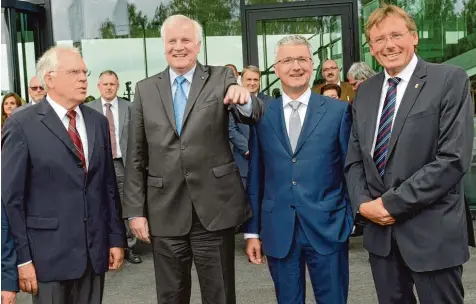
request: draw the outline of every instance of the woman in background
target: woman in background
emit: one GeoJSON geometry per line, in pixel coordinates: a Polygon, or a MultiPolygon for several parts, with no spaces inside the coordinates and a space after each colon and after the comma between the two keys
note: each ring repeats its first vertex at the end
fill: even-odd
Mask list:
{"type": "Polygon", "coordinates": [[[21,106],[22,104],[22,100],[20,96],[14,93],[9,93],[4,96],[2,101],[1,116],[1,126],[3,127],[5,121],[12,113],[14,109],[21,106]]]}

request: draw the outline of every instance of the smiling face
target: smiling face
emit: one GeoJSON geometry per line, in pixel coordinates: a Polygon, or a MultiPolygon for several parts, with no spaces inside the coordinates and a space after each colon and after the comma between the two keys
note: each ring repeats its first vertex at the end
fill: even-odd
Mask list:
{"type": "Polygon", "coordinates": [[[415,52],[415,47],[418,43],[418,36],[416,32],[409,31],[406,23],[403,18],[393,15],[389,15],[381,22],[373,26],[369,31],[370,47],[371,53],[375,58],[385,69],[390,76],[395,76],[403,70],[409,63],[412,59],[415,52]]]}
{"type": "Polygon", "coordinates": [[[327,84],[337,84],[339,81],[339,71],[340,73],[337,63],[333,60],[327,60],[323,63],[322,70],[322,75],[324,79],[325,79],[327,84]]]}
{"type": "Polygon", "coordinates": [[[247,88],[250,93],[254,94],[258,93],[260,84],[260,75],[257,73],[249,70],[245,70],[242,75],[242,79],[241,79],[243,87],[247,88]]]}
{"type": "Polygon", "coordinates": [[[182,75],[191,70],[196,65],[198,53],[199,53],[201,44],[197,38],[197,33],[193,22],[188,20],[181,20],[167,26],[164,30],[165,55],[168,65],[177,73],[182,75]]]}
{"type": "Polygon", "coordinates": [[[275,73],[281,80],[283,90],[288,96],[293,97],[290,95],[298,95],[298,97],[307,90],[313,69],[313,64],[308,46],[303,44],[286,44],[280,46],[277,51],[275,69],[275,73]]]}
{"type": "Polygon", "coordinates": [[[11,115],[13,110],[18,107],[17,104],[15,97],[11,96],[7,98],[6,98],[3,104],[3,111],[8,118],[11,115]]]}

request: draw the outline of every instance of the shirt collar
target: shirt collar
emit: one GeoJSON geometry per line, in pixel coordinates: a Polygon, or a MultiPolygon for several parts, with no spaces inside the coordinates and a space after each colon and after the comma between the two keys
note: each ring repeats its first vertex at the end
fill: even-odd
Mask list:
{"type": "MultiPolygon", "coordinates": [[[[117,96],[110,102],[113,108],[117,108],[118,101],[117,96]]],[[[104,107],[106,103],[109,103],[106,100],[101,97],[102,107],[104,107]]]]}
{"type": "Polygon", "coordinates": [[[309,102],[311,95],[311,90],[309,87],[301,96],[294,100],[289,97],[286,93],[283,92],[282,96],[283,104],[283,108],[287,106],[291,101],[299,101],[303,104],[307,106],[309,102]]]}
{"type": "MultiPolygon", "coordinates": [[[[182,75],[191,85],[196,66],[196,64],[193,68],[183,75],[182,75]]],[[[176,78],[179,76],[172,68],[169,68],[170,81],[171,85],[172,87],[174,83],[176,78]]]]}
{"type": "MultiPolygon", "coordinates": [[[[68,112],[68,110],[56,102],[48,95],[47,94],[46,99],[61,120],[65,117],[68,112]]],[[[77,112],[78,118],[82,118],[82,114],[80,110],[79,106],[76,106],[75,110],[76,114],[77,112]]]]}
{"type": "MultiPolygon", "coordinates": [[[[408,83],[409,82],[418,62],[418,57],[414,54],[412,59],[406,67],[399,73],[395,76],[408,83]]],[[[388,84],[388,79],[393,78],[393,77],[388,74],[386,70],[384,70],[385,75],[384,84],[388,84]]]]}

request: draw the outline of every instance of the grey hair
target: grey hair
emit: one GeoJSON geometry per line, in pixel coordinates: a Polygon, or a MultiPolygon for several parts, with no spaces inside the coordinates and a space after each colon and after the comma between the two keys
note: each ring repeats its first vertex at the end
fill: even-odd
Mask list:
{"type": "Polygon", "coordinates": [[[364,62],[354,62],[349,69],[347,73],[347,77],[351,77],[356,81],[362,80],[366,80],[371,77],[375,75],[377,73],[364,62]]]}
{"type": "Polygon", "coordinates": [[[36,66],[36,75],[40,81],[40,82],[46,91],[48,88],[45,79],[45,75],[50,72],[57,70],[58,66],[58,52],[68,52],[75,53],[81,55],[79,49],[71,46],[65,45],[59,45],[52,47],[45,52],[38,60],[36,66]]]}
{"type": "Polygon", "coordinates": [[[311,45],[306,38],[300,35],[288,35],[290,36],[286,36],[278,41],[276,44],[275,51],[275,59],[277,59],[277,54],[280,47],[284,45],[303,45],[307,46],[309,50],[310,55],[311,59],[313,54],[311,45]]]}
{"type": "Polygon", "coordinates": [[[178,15],[173,15],[166,18],[161,27],[160,32],[162,38],[164,41],[165,33],[165,28],[172,25],[185,21],[191,22],[194,26],[197,41],[199,44],[202,40],[203,34],[203,29],[199,22],[188,17],[183,15],[177,14],[178,15]]]}

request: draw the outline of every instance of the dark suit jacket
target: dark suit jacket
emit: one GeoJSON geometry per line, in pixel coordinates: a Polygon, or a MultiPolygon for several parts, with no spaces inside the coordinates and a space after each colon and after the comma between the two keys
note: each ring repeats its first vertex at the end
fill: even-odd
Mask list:
{"type": "Polygon", "coordinates": [[[1,259],[1,291],[19,291],[18,281],[17,258],[16,252],[14,247],[14,243],[11,235],[9,227],[9,223],[3,202],[2,201],[1,212],[1,247],[2,252],[1,259]]]}
{"type": "MultiPolygon", "coordinates": [[[[352,86],[350,83],[341,81],[340,84],[341,91],[341,95],[340,100],[346,101],[348,102],[352,102],[354,101],[355,93],[352,88],[352,86]]],[[[324,83],[313,87],[312,89],[315,93],[320,94],[321,88],[326,84],[324,81],[324,83]]]]}
{"type": "Polygon", "coordinates": [[[413,270],[417,272],[438,270],[463,264],[469,259],[467,226],[462,178],[470,164],[473,136],[473,115],[468,76],[462,69],[446,65],[427,63],[420,59],[406,89],[395,119],[388,150],[385,174],[381,179],[370,153],[372,148],[377,121],[377,116],[384,77],[383,72],[369,79],[360,85],[353,111],[353,124],[346,165],[346,177],[354,212],[359,209],[360,204],[381,197],[385,207],[396,220],[393,226],[382,226],[369,222],[364,229],[364,247],[374,255],[387,256],[391,248],[392,230],[406,264],[413,270]]]}
{"type": "MultiPolygon", "coordinates": [[[[247,177],[248,171],[248,160],[245,156],[245,153],[249,151],[248,145],[249,137],[249,132],[250,128],[247,124],[237,123],[236,122],[231,112],[230,114],[229,121],[229,138],[233,146],[234,158],[239,170],[241,177],[247,177]]],[[[272,98],[260,92],[257,97],[263,102],[273,99],[272,98]]]]}
{"type": "MultiPolygon", "coordinates": [[[[118,120],[119,118],[118,125],[114,126],[119,129],[119,142],[121,153],[123,163],[125,164],[127,152],[128,130],[129,130],[130,114],[131,102],[125,100],[121,98],[117,97],[118,103],[118,120]]],[[[85,104],[89,107],[94,109],[104,115],[103,107],[101,99],[97,99],[85,104]]]]}
{"type": "Polygon", "coordinates": [[[244,226],[244,233],[260,233],[264,254],[279,258],[285,257],[293,241],[296,213],[299,217],[301,226],[314,249],[322,255],[328,255],[344,248],[353,227],[352,209],[348,199],[344,176],[344,166],[351,124],[351,112],[347,103],[312,93],[295,152],[291,150],[284,117],[282,98],[267,103],[263,118],[252,129],[250,136],[250,149],[251,157],[247,185],[247,189],[254,217],[244,226]]]}
{"type": "Polygon", "coordinates": [[[19,264],[32,260],[36,269],[38,281],[60,281],[80,278],[84,273],[89,259],[95,272],[103,275],[108,269],[110,247],[123,247],[125,242],[123,222],[119,219],[116,206],[117,198],[117,190],[111,152],[107,119],[96,111],[83,105],[79,106],[84,118],[88,140],[89,168],[86,178],[79,158],[65,127],[48,101],[43,101],[34,107],[30,107],[11,116],[5,126],[2,141],[2,196],[10,222],[13,237],[15,241],[19,264]]]}
{"type": "MultiPolygon", "coordinates": [[[[147,205],[151,236],[178,236],[187,234],[190,230],[192,221],[192,203],[203,226],[211,232],[240,225],[251,216],[250,208],[245,196],[239,173],[233,158],[228,139],[228,127],[229,107],[222,103],[228,87],[237,82],[230,68],[223,67],[205,66],[197,63],[190,90],[184,116],[181,135],[177,135],[169,73],[169,68],[158,74],[140,81],[136,86],[135,97],[132,108],[124,186],[124,217],[146,216],[145,211],[147,205]]],[[[253,116],[247,119],[241,116],[242,122],[252,123],[259,118],[261,108],[259,100],[253,97],[253,116]]]]}

